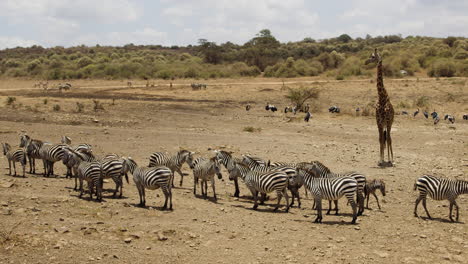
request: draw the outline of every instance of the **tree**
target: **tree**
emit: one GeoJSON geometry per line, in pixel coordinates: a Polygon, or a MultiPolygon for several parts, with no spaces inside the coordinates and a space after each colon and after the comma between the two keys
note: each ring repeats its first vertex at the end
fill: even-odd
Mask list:
{"type": "Polygon", "coordinates": [[[442,41],[450,47],[453,47],[454,44],[457,39],[456,37],[450,37],[450,36],[448,37],[442,41]]]}
{"type": "Polygon", "coordinates": [[[243,45],[245,49],[244,58],[248,64],[256,66],[263,71],[264,71],[267,66],[274,65],[278,61],[279,57],[278,48],[280,47],[280,43],[275,37],[271,35],[271,31],[267,29],[263,29],[252,39],[243,45]]]}
{"type": "Polygon", "coordinates": [[[311,99],[317,99],[319,96],[319,92],[317,88],[309,88],[302,87],[298,88],[294,88],[296,89],[290,88],[288,89],[288,93],[285,97],[289,99],[298,109],[302,109],[303,104],[308,100],[311,99]]]}
{"type": "Polygon", "coordinates": [[[346,34],[344,34],[340,35],[337,39],[339,41],[343,43],[347,43],[353,39],[348,35],[346,34]]]}
{"type": "Polygon", "coordinates": [[[222,58],[222,49],[214,42],[210,42],[205,39],[199,39],[198,43],[200,44],[199,48],[201,53],[205,56],[204,57],[205,62],[213,64],[217,64],[221,62],[222,58]]]}

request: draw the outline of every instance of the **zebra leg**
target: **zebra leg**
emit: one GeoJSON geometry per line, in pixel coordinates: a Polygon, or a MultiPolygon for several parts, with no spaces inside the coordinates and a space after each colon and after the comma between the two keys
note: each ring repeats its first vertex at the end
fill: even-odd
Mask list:
{"type": "Polygon", "coordinates": [[[102,186],[103,186],[101,181],[98,181],[96,184],[96,197],[97,201],[101,202],[102,200],[102,186]]]}
{"type": "Polygon", "coordinates": [[[169,196],[169,194],[167,188],[163,187],[162,190],[165,197],[165,201],[162,209],[165,210],[167,209],[167,204],[169,196]]]}
{"type": "Polygon", "coordinates": [[[181,176],[180,185],[181,187],[183,183],[183,177],[184,177],[182,172],[181,171],[179,167],[177,170],[177,171],[180,175],[181,176]]]}
{"type": "Polygon", "coordinates": [[[32,160],[32,173],[35,174],[36,174],[35,169],[35,161],[36,159],[35,158],[31,158],[32,160]]]}
{"type": "Polygon", "coordinates": [[[370,194],[367,194],[366,197],[367,202],[366,207],[368,209],[370,209],[368,205],[369,201],[370,194]]]}
{"type": "Polygon", "coordinates": [[[426,206],[426,200],[427,200],[425,196],[423,200],[422,199],[423,206],[429,219],[432,219],[430,215],[426,206]]]}
{"type": "Polygon", "coordinates": [[[32,164],[32,159],[28,154],[28,161],[30,169],[29,172],[30,174],[33,173],[32,164]]]}
{"type": "Polygon", "coordinates": [[[12,160],[14,171],[14,176],[16,176],[16,167],[15,163],[17,162],[13,161],[12,160]]]}
{"type": "Polygon", "coordinates": [[[422,199],[425,198],[425,196],[424,198],[421,194],[416,200],[415,202],[414,215],[416,217],[418,217],[417,210],[419,204],[422,199]]]}
{"type": "Polygon", "coordinates": [[[459,220],[459,207],[455,200],[454,199],[453,203],[455,207],[456,211],[456,222],[460,221],[459,220]]]}
{"type": "Polygon", "coordinates": [[[329,200],[329,207],[327,212],[326,215],[329,215],[332,209],[332,202],[333,201],[329,200]]]}
{"type": "Polygon", "coordinates": [[[357,213],[357,208],[356,204],[354,200],[354,195],[349,195],[351,196],[347,196],[347,198],[349,202],[351,205],[353,213],[353,218],[351,222],[351,224],[355,224],[357,219],[358,214],[357,213]]]}
{"type": "Polygon", "coordinates": [[[88,181],[88,187],[90,195],[90,200],[92,200],[92,196],[94,189],[94,184],[93,180],[89,180],[91,181],[88,181]]]}
{"type": "Polygon", "coordinates": [[[238,198],[240,193],[239,189],[238,180],[236,177],[234,180],[235,188],[234,198],[235,197],[237,197],[238,198]]]}
{"type": "Polygon", "coordinates": [[[313,221],[316,223],[321,223],[322,221],[322,203],[321,198],[315,198],[315,201],[317,213],[317,218],[313,221]]]}
{"type": "Polygon", "coordinates": [[[25,176],[26,164],[24,164],[26,163],[22,164],[23,170],[23,178],[25,178],[25,176]]]}
{"type": "Polygon", "coordinates": [[[215,181],[213,176],[211,179],[212,190],[213,189],[214,200],[217,201],[217,198],[215,190],[215,181]]]}
{"type": "Polygon", "coordinates": [[[9,170],[9,174],[7,175],[11,175],[11,162],[12,161],[8,160],[9,170]]]}
{"type": "Polygon", "coordinates": [[[258,200],[257,202],[258,198],[258,191],[254,190],[256,191],[252,191],[251,190],[254,201],[253,211],[254,209],[255,211],[258,207],[258,200]]]}
{"type": "Polygon", "coordinates": [[[169,184],[168,189],[169,197],[170,201],[169,199],[170,204],[169,206],[169,210],[173,210],[172,201],[172,190],[169,184]]]}
{"type": "Polygon", "coordinates": [[[376,194],[375,193],[374,191],[373,195],[375,198],[377,202],[379,210],[381,209],[381,206],[380,206],[378,198],[376,194]]]}
{"type": "Polygon", "coordinates": [[[280,202],[282,198],[283,194],[283,192],[281,191],[277,191],[277,204],[273,211],[277,211],[280,205],[280,202]]]}
{"type": "Polygon", "coordinates": [[[205,180],[201,183],[203,184],[204,181],[204,198],[207,199],[208,198],[207,195],[207,180],[205,180]]]}
{"type": "Polygon", "coordinates": [[[358,216],[362,215],[364,211],[364,202],[363,193],[362,191],[358,189],[356,196],[356,199],[358,207],[358,216]]]}
{"type": "Polygon", "coordinates": [[[267,197],[266,193],[261,193],[260,205],[264,205],[265,203],[266,198],[267,200],[266,195],[267,197]]]}
{"type": "Polygon", "coordinates": [[[450,218],[451,222],[455,222],[454,221],[452,217],[453,203],[454,202],[450,201],[449,208],[449,220],[450,218]]]}
{"type": "MultiPolygon", "coordinates": [[[[287,193],[287,189],[286,188],[283,190],[283,194],[285,198],[286,202],[286,207],[285,212],[288,213],[289,211],[290,206],[289,205],[289,197],[287,193]]],[[[300,199],[299,201],[299,208],[300,206],[300,199]]]]}
{"type": "Polygon", "coordinates": [[[338,200],[334,200],[335,208],[335,215],[338,215],[339,208],[338,207],[338,200]]]}
{"type": "Polygon", "coordinates": [[[142,196],[142,200],[141,203],[142,207],[145,207],[146,205],[145,188],[144,186],[143,186],[139,187],[141,188],[142,195],[140,196],[142,196]]]}
{"type": "MultiPolygon", "coordinates": [[[[196,195],[197,181],[197,177],[194,176],[194,190],[193,191],[194,195],[196,195]]],[[[173,183],[172,186],[174,187],[173,183]]]]}

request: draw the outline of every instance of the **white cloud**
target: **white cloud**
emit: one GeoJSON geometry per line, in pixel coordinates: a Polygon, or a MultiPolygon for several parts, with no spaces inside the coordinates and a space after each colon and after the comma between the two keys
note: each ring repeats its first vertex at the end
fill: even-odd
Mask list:
{"type": "Polygon", "coordinates": [[[132,43],[136,45],[166,45],[170,45],[167,33],[158,31],[152,28],[147,27],[140,30],[129,32],[115,31],[100,35],[96,34],[88,34],[82,35],[71,40],[71,45],[79,45],[83,44],[88,45],[97,45],[95,44],[106,45],[119,46],[132,43]]]}

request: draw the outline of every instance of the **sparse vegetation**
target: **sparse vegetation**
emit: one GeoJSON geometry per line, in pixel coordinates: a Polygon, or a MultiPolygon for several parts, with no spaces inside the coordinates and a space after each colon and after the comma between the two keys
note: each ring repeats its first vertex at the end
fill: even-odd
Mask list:
{"type": "Polygon", "coordinates": [[[252,132],[250,133],[257,132],[261,132],[262,129],[261,128],[257,128],[250,126],[246,126],[248,127],[244,127],[243,130],[245,132],[252,132]]]}
{"type": "Polygon", "coordinates": [[[16,97],[12,97],[10,96],[8,97],[7,97],[6,101],[6,105],[9,106],[13,105],[16,101],[16,97]]]}
{"type": "Polygon", "coordinates": [[[417,99],[414,104],[415,106],[420,107],[428,107],[429,105],[429,99],[430,101],[429,97],[426,96],[422,96],[418,98],[417,99]]]}
{"type": "Polygon", "coordinates": [[[48,104],[48,99],[46,98],[44,99],[43,100],[43,104],[46,105],[48,104]]]}
{"type": "Polygon", "coordinates": [[[99,110],[104,110],[103,104],[98,100],[93,100],[94,106],[93,105],[93,109],[96,113],[99,110]]]}
{"type": "Polygon", "coordinates": [[[59,112],[61,110],[61,106],[59,104],[55,104],[52,109],[54,110],[52,111],[59,112]]]}
{"type": "Polygon", "coordinates": [[[76,102],[76,112],[80,113],[83,112],[84,108],[84,104],[79,102],[76,102]]]}
{"type": "Polygon", "coordinates": [[[303,105],[307,100],[312,99],[317,99],[319,96],[319,90],[316,88],[311,88],[313,87],[308,88],[304,87],[299,87],[301,88],[289,88],[288,91],[287,95],[285,97],[289,99],[292,103],[294,105],[301,109],[303,105]]]}
{"type": "Polygon", "coordinates": [[[404,101],[400,101],[397,105],[397,109],[398,108],[406,109],[411,107],[412,106],[408,103],[404,101]]]}

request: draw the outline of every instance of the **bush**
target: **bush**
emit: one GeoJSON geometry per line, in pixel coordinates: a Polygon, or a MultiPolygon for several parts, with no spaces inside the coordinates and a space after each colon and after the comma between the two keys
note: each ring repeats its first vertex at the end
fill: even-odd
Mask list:
{"type": "Polygon", "coordinates": [[[48,104],[48,99],[46,98],[44,99],[43,100],[43,104],[46,105],[48,104]]]}
{"type": "Polygon", "coordinates": [[[252,132],[250,133],[257,132],[261,132],[262,129],[261,128],[257,128],[250,126],[246,126],[248,127],[244,127],[243,130],[245,132],[252,132]]]}
{"type": "Polygon", "coordinates": [[[57,112],[61,110],[61,109],[60,105],[56,104],[53,106],[53,111],[57,112]]]}
{"type": "Polygon", "coordinates": [[[428,75],[432,77],[453,77],[455,74],[457,70],[455,63],[451,60],[447,59],[440,59],[435,61],[432,65],[429,70],[428,75]]]}
{"type": "Polygon", "coordinates": [[[418,98],[417,99],[414,104],[415,105],[418,107],[428,107],[429,105],[429,99],[430,101],[429,97],[425,96],[422,96],[418,98]]]}
{"type": "Polygon", "coordinates": [[[77,63],[78,67],[82,68],[87,66],[93,63],[93,60],[90,58],[86,56],[81,58],[77,61],[77,63]]]}
{"type": "Polygon", "coordinates": [[[104,110],[104,108],[102,104],[99,100],[93,100],[94,105],[93,108],[96,113],[99,110],[104,110]]]}
{"type": "Polygon", "coordinates": [[[11,106],[9,105],[13,105],[16,101],[16,97],[12,97],[11,96],[7,97],[6,101],[6,105],[11,106]]]}
{"type": "Polygon", "coordinates": [[[84,108],[84,104],[80,103],[81,102],[76,102],[76,112],[80,113],[83,112],[84,108]]]}
{"type": "Polygon", "coordinates": [[[289,99],[292,103],[294,105],[299,109],[301,109],[303,105],[307,100],[312,99],[316,99],[319,97],[319,93],[318,89],[314,88],[309,88],[302,87],[298,88],[288,88],[288,93],[285,97],[289,99]]]}

